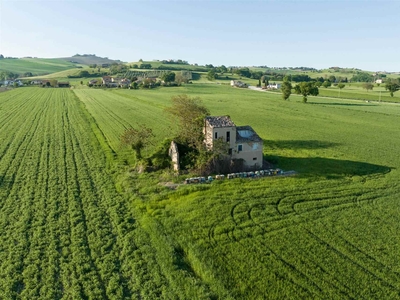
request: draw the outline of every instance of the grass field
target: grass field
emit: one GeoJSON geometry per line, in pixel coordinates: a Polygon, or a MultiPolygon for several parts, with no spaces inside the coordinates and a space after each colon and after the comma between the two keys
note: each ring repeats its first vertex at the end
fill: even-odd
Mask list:
{"type": "MultiPolygon", "coordinates": [[[[163,177],[131,176],[131,196],[141,212],[140,221],[152,238],[153,247],[165,258],[169,254],[162,249],[174,249],[186,274],[207,283],[215,295],[237,299],[262,298],[316,298],[325,299],[397,297],[400,290],[399,275],[400,266],[396,258],[400,244],[396,231],[399,207],[396,203],[400,190],[398,183],[400,161],[397,155],[399,129],[395,125],[400,113],[400,106],[372,104],[352,101],[340,101],[312,97],[308,105],[303,105],[295,95],[290,102],[281,101],[280,95],[228,88],[224,86],[199,84],[191,86],[150,91],[101,91],[81,90],[76,92],[103,129],[112,135],[110,128],[119,117],[138,121],[152,112],[160,118],[150,117],[147,122],[160,137],[164,135],[159,126],[167,128],[161,108],[169,105],[170,95],[184,93],[202,98],[213,114],[229,114],[238,125],[249,124],[265,139],[265,156],[283,169],[293,169],[301,173],[297,178],[267,179],[251,181],[239,180],[206,186],[194,186],[183,188],[172,194],[163,190],[156,183],[163,177]],[[99,105],[90,101],[90,96],[107,105],[102,113],[99,105]]],[[[169,265],[159,259],[167,273],[175,268],[173,264],[169,265]]]]}
{"type": "MultiPolygon", "coordinates": [[[[301,103],[301,97],[292,95],[290,101],[282,101],[280,94],[237,89],[223,85],[198,83],[184,86],[150,90],[52,89],[22,88],[0,94],[0,207],[1,243],[0,298],[45,299],[115,298],[162,299],[353,299],[397,299],[400,293],[399,230],[399,176],[400,160],[397,150],[400,146],[398,121],[400,105],[311,97],[308,104],[301,103]],[[163,109],[170,104],[170,98],[178,93],[201,97],[213,115],[229,114],[237,125],[250,124],[264,140],[264,156],[280,168],[299,171],[297,177],[223,181],[207,185],[180,186],[175,192],[158,183],[176,180],[165,172],[138,174],[114,160],[130,154],[119,147],[119,136],[126,127],[145,122],[154,132],[158,141],[173,135],[174,124],[167,119],[163,109]]],[[[147,153],[158,147],[156,142],[147,153]]]]}
{"type": "MultiPolygon", "coordinates": [[[[0,95],[0,203],[0,266],[0,299],[130,299],[135,298],[156,299],[168,283],[156,262],[155,253],[148,245],[148,238],[145,232],[137,227],[130,204],[117,193],[112,178],[106,169],[106,145],[94,123],[72,91],[65,89],[50,89],[20,88],[0,95]]],[[[168,290],[169,298],[176,298],[174,291],[168,290]]]]}
{"type": "Polygon", "coordinates": [[[0,60],[0,71],[4,70],[12,72],[18,74],[22,77],[24,73],[29,72],[35,75],[39,75],[48,74],[56,72],[62,71],[76,67],[76,64],[70,63],[70,62],[59,59],[32,58],[22,58],[20,59],[4,59],[0,60]]]}

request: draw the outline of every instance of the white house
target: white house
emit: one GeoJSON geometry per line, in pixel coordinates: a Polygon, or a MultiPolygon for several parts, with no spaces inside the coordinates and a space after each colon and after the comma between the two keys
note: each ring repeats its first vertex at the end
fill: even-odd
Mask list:
{"type": "Polygon", "coordinates": [[[269,84],[268,86],[267,84],[267,89],[280,89],[281,85],[282,84],[269,84]]]}

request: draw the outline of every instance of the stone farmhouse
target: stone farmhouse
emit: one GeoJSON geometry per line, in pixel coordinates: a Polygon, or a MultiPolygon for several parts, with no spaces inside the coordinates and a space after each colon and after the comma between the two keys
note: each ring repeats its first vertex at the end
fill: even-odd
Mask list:
{"type": "Polygon", "coordinates": [[[129,79],[124,78],[120,78],[108,76],[104,76],[103,78],[102,76],[102,84],[108,87],[112,87],[127,86],[131,83],[129,79]]]}
{"type": "Polygon", "coordinates": [[[247,88],[248,86],[247,84],[241,81],[237,80],[231,80],[230,85],[233,87],[247,88]]]}
{"type": "Polygon", "coordinates": [[[210,116],[205,118],[203,131],[205,138],[205,142],[207,149],[212,150],[214,146],[214,142],[219,139],[229,144],[229,149],[227,155],[228,156],[233,159],[243,159],[244,165],[247,168],[252,168],[254,169],[261,168],[263,164],[263,141],[252,128],[251,126],[236,126],[230,118],[229,116],[210,116]]]}

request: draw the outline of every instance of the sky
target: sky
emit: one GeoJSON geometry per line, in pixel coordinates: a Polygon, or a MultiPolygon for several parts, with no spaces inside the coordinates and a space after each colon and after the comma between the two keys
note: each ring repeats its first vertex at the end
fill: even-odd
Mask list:
{"type": "Polygon", "coordinates": [[[400,71],[400,0],[350,0],[346,1],[322,0],[239,1],[235,0],[214,1],[184,0],[155,1],[73,0],[39,1],[0,0],[0,53],[5,56],[22,57],[29,56],[46,58],[67,57],[77,54],[91,54],[129,62],[144,60],[183,59],[191,63],[233,66],[255,66],[286,67],[305,66],[319,69],[337,66],[367,70],[396,72],[400,71]]]}

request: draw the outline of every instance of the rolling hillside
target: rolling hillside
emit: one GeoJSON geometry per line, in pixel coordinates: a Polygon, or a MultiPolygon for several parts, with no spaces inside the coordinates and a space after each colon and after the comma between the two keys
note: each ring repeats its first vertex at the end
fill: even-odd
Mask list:
{"type": "Polygon", "coordinates": [[[76,67],[76,64],[61,59],[53,58],[55,59],[37,58],[28,58],[10,59],[0,59],[0,71],[7,71],[21,75],[22,75],[28,72],[32,73],[34,75],[42,75],[67,70],[76,67]]]}
{"type": "Polygon", "coordinates": [[[77,54],[71,57],[58,58],[61,60],[74,63],[86,65],[97,64],[106,64],[119,63],[123,63],[121,62],[123,61],[110,59],[106,57],[99,57],[94,54],[85,54],[79,55],[81,54],[77,54]]]}

